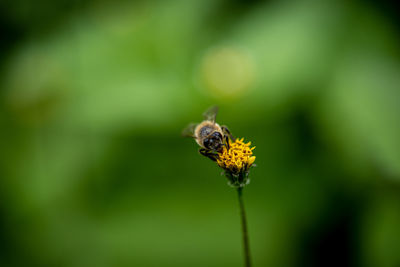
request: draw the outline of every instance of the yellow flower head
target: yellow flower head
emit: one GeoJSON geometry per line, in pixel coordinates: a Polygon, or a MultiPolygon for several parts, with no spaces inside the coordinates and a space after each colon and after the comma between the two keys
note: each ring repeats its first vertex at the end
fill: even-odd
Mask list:
{"type": "Polygon", "coordinates": [[[254,162],[256,157],[254,156],[252,151],[256,148],[254,147],[250,148],[251,142],[245,143],[243,142],[244,138],[240,139],[236,139],[233,143],[230,139],[229,142],[229,149],[225,146],[222,151],[218,155],[217,162],[220,167],[227,170],[233,174],[237,174],[244,171],[245,172],[252,166],[254,162]]]}

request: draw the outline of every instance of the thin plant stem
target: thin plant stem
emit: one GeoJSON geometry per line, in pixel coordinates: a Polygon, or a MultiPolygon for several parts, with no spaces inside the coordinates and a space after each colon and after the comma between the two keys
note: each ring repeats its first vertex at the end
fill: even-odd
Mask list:
{"type": "Polygon", "coordinates": [[[244,188],[240,187],[236,190],[238,191],[238,196],[240,212],[241,220],[242,231],[243,241],[243,245],[245,261],[245,265],[246,267],[250,267],[251,265],[250,255],[249,242],[247,227],[247,223],[245,210],[243,202],[242,189],[244,188]]]}

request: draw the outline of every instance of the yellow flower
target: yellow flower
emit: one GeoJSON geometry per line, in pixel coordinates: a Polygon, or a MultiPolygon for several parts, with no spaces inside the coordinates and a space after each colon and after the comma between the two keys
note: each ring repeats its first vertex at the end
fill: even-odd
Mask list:
{"type": "Polygon", "coordinates": [[[247,172],[249,168],[253,165],[256,157],[254,156],[252,151],[256,148],[254,147],[250,148],[251,142],[245,143],[243,142],[244,138],[240,139],[236,139],[233,143],[230,139],[229,142],[229,149],[225,146],[222,151],[218,155],[217,162],[220,167],[232,173],[233,174],[237,174],[243,172],[247,172]]]}

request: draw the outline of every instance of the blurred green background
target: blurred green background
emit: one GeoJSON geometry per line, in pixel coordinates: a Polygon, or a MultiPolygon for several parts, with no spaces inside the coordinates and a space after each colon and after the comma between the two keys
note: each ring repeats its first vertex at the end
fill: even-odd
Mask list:
{"type": "Polygon", "coordinates": [[[254,266],[369,266],[400,267],[400,21],[394,4],[388,1],[311,1],[226,1],[220,0],[116,1],[18,0],[0,2],[1,49],[0,54],[0,266],[243,266],[239,215],[235,190],[228,187],[220,169],[209,160],[199,155],[194,140],[181,138],[180,132],[190,122],[200,122],[204,109],[217,103],[220,107],[218,121],[229,126],[234,135],[253,142],[258,166],[250,173],[251,183],[244,191],[254,266]]]}

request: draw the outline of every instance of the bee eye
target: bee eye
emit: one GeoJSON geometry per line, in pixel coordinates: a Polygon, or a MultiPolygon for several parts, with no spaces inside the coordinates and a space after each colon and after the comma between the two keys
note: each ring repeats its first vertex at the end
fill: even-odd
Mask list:
{"type": "Polygon", "coordinates": [[[222,139],[222,137],[221,133],[217,132],[215,132],[211,135],[217,139],[222,139]]]}

